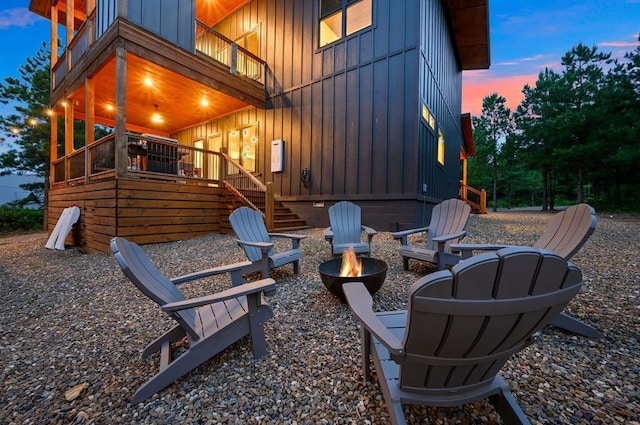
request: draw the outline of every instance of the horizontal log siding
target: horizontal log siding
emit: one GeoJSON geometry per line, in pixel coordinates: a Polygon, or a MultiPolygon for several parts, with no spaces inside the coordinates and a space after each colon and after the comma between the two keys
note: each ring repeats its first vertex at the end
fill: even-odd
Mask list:
{"type": "Polygon", "coordinates": [[[109,251],[109,241],[115,236],[122,236],[140,244],[165,242],[191,238],[226,229],[229,225],[222,225],[234,207],[228,203],[223,189],[210,187],[144,180],[134,180],[120,179],[61,188],[54,188],[49,191],[48,218],[48,232],[52,231],[63,209],[72,204],[79,206],[81,210],[80,219],[66,243],[82,247],[87,252],[109,251]]]}

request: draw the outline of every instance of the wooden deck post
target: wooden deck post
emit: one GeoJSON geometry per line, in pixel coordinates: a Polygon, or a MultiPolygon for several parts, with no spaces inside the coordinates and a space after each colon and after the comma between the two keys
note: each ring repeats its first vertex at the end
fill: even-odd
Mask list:
{"type": "Polygon", "coordinates": [[[272,231],[274,227],[274,205],[273,186],[273,182],[266,182],[265,206],[265,218],[266,226],[269,231],[272,231]]]}
{"type": "Polygon", "coordinates": [[[480,209],[480,214],[486,214],[486,190],[484,189],[481,190],[480,209]]]}

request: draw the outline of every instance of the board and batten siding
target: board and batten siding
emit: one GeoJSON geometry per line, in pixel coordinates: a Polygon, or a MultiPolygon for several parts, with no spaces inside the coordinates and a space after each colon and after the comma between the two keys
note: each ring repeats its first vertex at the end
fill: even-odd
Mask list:
{"type": "Polygon", "coordinates": [[[259,31],[260,55],[268,65],[266,85],[270,105],[265,110],[250,108],[181,132],[174,136],[183,143],[221,133],[227,146],[227,132],[257,122],[260,136],[256,166],[264,181],[274,181],[274,192],[285,199],[421,199],[423,182],[427,184],[427,198],[440,199],[456,196],[459,185],[459,151],[462,139],[460,123],[461,103],[461,73],[441,2],[412,0],[396,3],[389,0],[373,0],[373,25],[355,34],[318,49],[317,31],[318,1],[252,0],[213,27],[233,40],[250,31],[259,31]],[[421,102],[427,103],[445,137],[446,145],[445,166],[437,164],[437,130],[430,133],[421,125],[421,102]],[[275,174],[270,172],[270,146],[273,139],[283,139],[285,143],[284,172],[275,174]],[[303,168],[311,169],[311,184],[307,188],[299,181],[303,168]]]}
{"type": "Polygon", "coordinates": [[[195,0],[164,0],[160,1],[138,0],[128,0],[128,4],[126,14],[126,18],[130,21],[158,35],[164,39],[190,52],[195,52],[195,21],[196,17],[195,6],[195,0]]]}
{"type": "Polygon", "coordinates": [[[420,147],[420,185],[427,184],[427,195],[437,199],[445,199],[458,196],[460,175],[460,167],[459,154],[463,138],[461,123],[461,105],[462,73],[455,55],[455,48],[442,3],[438,1],[422,2],[421,3],[420,20],[420,97],[434,115],[437,125],[435,131],[431,130],[422,122],[419,141],[420,147]],[[445,139],[445,163],[444,167],[437,163],[438,128],[443,132],[445,139]]]}
{"type": "MultiPolygon", "coordinates": [[[[323,48],[317,48],[317,1],[253,0],[216,25],[215,29],[234,40],[249,31],[256,30],[260,32],[260,55],[268,64],[266,89],[270,96],[270,107],[256,112],[260,136],[257,167],[267,181],[274,181],[274,191],[284,197],[325,197],[364,196],[387,197],[415,195],[417,184],[417,146],[419,111],[419,61],[418,0],[405,1],[405,8],[399,8],[389,0],[373,0],[373,26],[323,48]],[[285,167],[283,173],[270,173],[270,142],[282,138],[285,142],[285,167]],[[303,168],[311,168],[311,184],[306,189],[299,180],[303,168]]],[[[214,130],[225,135],[237,115],[245,116],[248,112],[243,111],[185,131],[175,136],[179,139],[200,138],[214,130]]]]}

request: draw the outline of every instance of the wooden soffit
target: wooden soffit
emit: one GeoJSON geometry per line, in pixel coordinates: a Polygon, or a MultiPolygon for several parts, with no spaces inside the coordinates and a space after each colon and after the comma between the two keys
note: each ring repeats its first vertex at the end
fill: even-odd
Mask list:
{"type": "Polygon", "coordinates": [[[462,70],[485,69],[489,68],[490,64],[490,56],[488,0],[446,0],[445,5],[447,9],[451,23],[451,27],[455,40],[458,54],[462,70]]]}
{"type": "Polygon", "coordinates": [[[470,113],[465,113],[461,115],[461,122],[463,137],[463,141],[464,145],[465,153],[467,157],[475,156],[475,146],[474,142],[472,122],[470,113]]]}

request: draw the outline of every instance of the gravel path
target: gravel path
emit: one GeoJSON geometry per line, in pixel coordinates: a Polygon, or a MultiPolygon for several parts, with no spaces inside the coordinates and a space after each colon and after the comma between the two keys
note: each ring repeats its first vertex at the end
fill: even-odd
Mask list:
{"type": "MultiPolygon", "coordinates": [[[[329,246],[319,229],[311,229],[302,243],[304,254],[300,276],[294,276],[290,265],[272,273],[278,284],[277,294],[269,299],[276,315],[266,326],[268,355],[255,362],[247,337],[142,404],[129,405],[134,391],[157,371],[157,354],[146,361],[139,358],[143,347],[171,325],[171,320],[125,278],[110,254],[87,255],[74,248],[63,251],[45,250],[46,233],[0,238],[0,311],[1,327],[0,424],[126,423],[269,424],[388,424],[388,414],[377,382],[364,384],[360,371],[358,327],[349,310],[324,288],[317,273],[319,263],[329,258],[329,246]],[[83,389],[75,400],[67,401],[64,393],[76,386],[83,389]]],[[[640,219],[599,214],[596,232],[572,260],[583,270],[585,283],[580,293],[567,308],[570,313],[598,328],[606,336],[597,341],[547,328],[539,341],[517,354],[502,371],[519,403],[534,424],[640,424],[639,289],[640,219]]],[[[144,246],[153,261],[170,277],[221,264],[244,260],[244,255],[230,235],[212,234],[198,239],[144,246]]],[[[533,212],[499,212],[470,218],[467,241],[530,245],[541,233],[552,215],[533,212]]],[[[385,260],[390,266],[385,284],[374,298],[376,310],[406,308],[407,289],[419,276],[434,270],[424,265],[403,273],[396,243],[388,233],[380,233],[373,240],[373,256],[385,260]]],[[[483,401],[456,408],[405,407],[410,424],[458,424],[502,423],[492,407],[483,401]]],[[[181,288],[189,297],[213,292],[229,286],[225,279],[211,278],[181,288]]]]}

